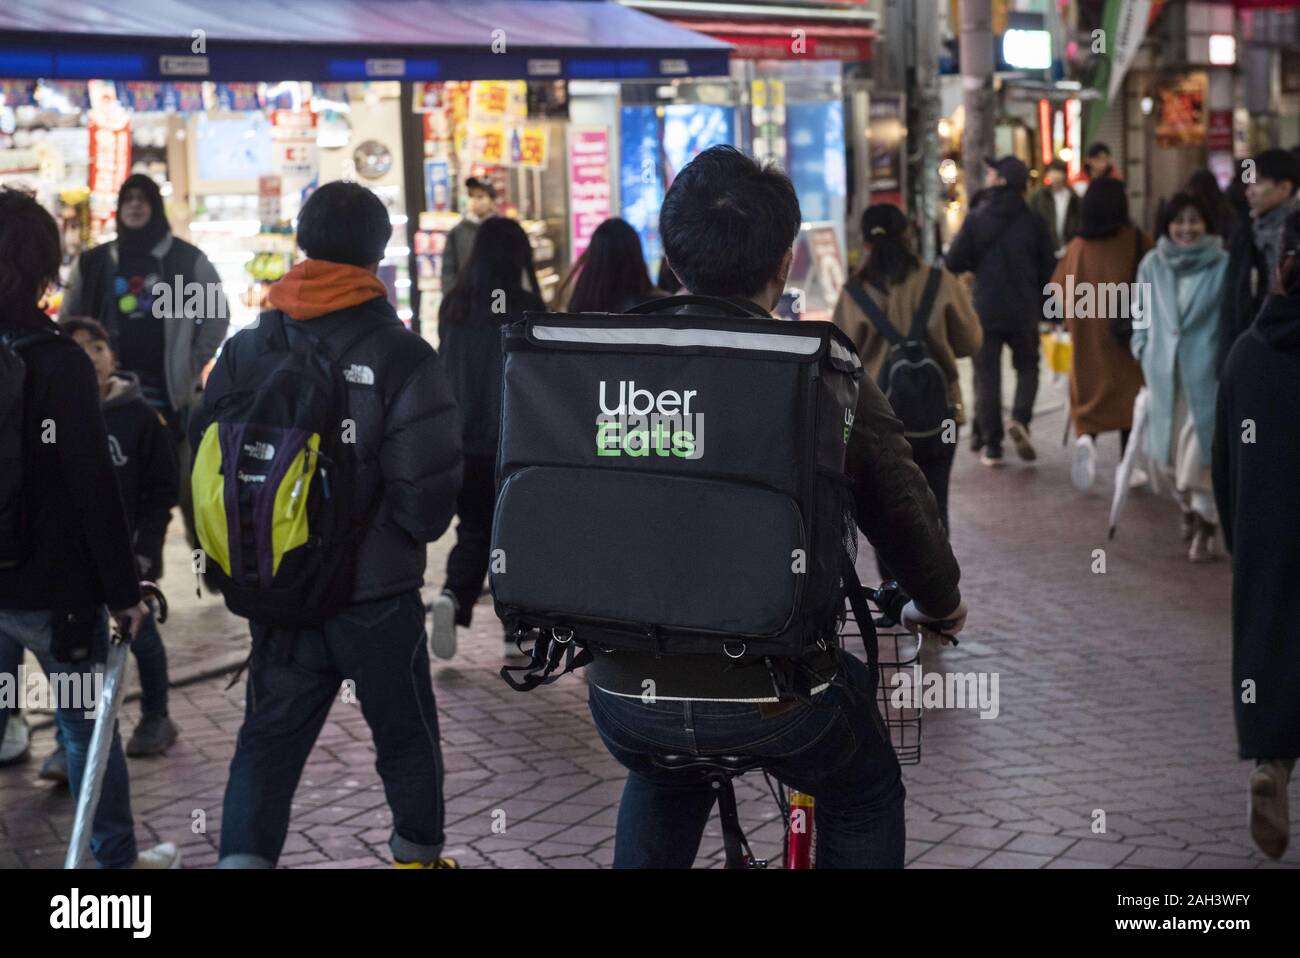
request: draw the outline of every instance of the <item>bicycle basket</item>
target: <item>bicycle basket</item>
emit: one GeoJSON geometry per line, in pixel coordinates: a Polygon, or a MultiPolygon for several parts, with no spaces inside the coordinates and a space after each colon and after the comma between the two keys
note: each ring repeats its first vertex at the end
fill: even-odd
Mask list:
{"type": "MultiPolygon", "coordinates": [[[[903,630],[901,626],[885,627],[877,624],[875,628],[877,636],[879,678],[876,691],[877,703],[900,764],[905,765],[919,764],[921,757],[921,740],[923,709],[907,701],[895,705],[893,693],[900,689],[894,677],[904,671],[909,671],[919,664],[922,641],[920,637],[903,630]]],[[[850,609],[840,636],[845,648],[855,650],[862,644],[861,631],[850,609]]]]}

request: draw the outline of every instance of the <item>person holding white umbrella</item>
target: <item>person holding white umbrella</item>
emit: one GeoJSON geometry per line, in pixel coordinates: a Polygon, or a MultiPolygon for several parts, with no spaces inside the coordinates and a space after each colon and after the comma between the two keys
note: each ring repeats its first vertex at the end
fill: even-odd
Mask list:
{"type": "Polygon", "coordinates": [[[1184,192],[1176,194],[1166,206],[1157,246],[1142,259],[1137,276],[1139,287],[1149,297],[1146,322],[1135,322],[1130,348],[1140,364],[1149,393],[1145,451],[1152,466],[1168,479],[1183,512],[1182,531],[1184,541],[1190,541],[1188,560],[1199,563],[1217,558],[1216,541],[1218,517],[1213,494],[1210,457],[1217,392],[1216,362],[1219,334],[1218,319],[1228,259],[1219,237],[1211,232],[1212,215],[1198,198],[1184,192]]]}

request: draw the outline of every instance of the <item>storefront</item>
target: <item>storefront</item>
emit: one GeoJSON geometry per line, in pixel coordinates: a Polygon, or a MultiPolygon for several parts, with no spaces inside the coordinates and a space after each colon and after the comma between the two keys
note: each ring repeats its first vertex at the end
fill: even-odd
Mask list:
{"type": "Polygon", "coordinates": [[[283,274],[294,258],[292,223],[303,200],[319,183],[353,178],[372,188],[389,207],[395,231],[380,271],[401,318],[429,333],[436,310],[441,241],[459,214],[465,176],[486,176],[497,185],[502,213],[518,217],[532,237],[544,291],[549,293],[598,213],[617,170],[612,152],[575,127],[568,115],[568,82],[631,79],[653,83],[728,74],[728,46],[601,0],[486,0],[473,6],[444,0],[330,0],[311,4],[254,0],[232,9],[197,9],[177,0],[143,0],[124,10],[106,0],[87,0],[53,11],[38,7],[0,11],[0,180],[32,187],[65,224],[69,255],[112,236],[116,190],[128,172],[146,171],[161,183],[174,230],[203,249],[218,268],[233,309],[232,331],[253,321],[267,285],[283,274]],[[159,23],[178,26],[174,36],[157,36],[159,23]]]}
{"type": "MultiPolygon", "coordinates": [[[[850,182],[851,152],[868,150],[867,130],[852,122],[846,104],[860,85],[851,74],[871,59],[877,15],[859,0],[843,0],[721,4],[691,0],[621,0],[624,4],[666,18],[670,23],[733,45],[729,85],[676,83],[665,89],[623,90],[623,215],[635,225],[644,210],[653,210],[681,160],[716,142],[731,142],[762,160],[776,162],[793,180],[804,218],[782,312],[810,319],[828,319],[846,277],[848,258],[846,223],[853,196],[866,197],[870,182],[850,182]],[[663,146],[662,156],[654,157],[656,131],[663,146]]],[[[653,269],[658,238],[653,224],[646,224],[643,241],[653,269]]]]}

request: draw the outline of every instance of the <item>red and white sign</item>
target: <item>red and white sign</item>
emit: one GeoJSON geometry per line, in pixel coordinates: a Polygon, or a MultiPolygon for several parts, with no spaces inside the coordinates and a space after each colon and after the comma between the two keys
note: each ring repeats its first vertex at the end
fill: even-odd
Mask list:
{"type": "Polygon", "coordinates": [[[1210,110],[1208,114],[1208,124],[1206,145],[1209,150],[1231,151],[1233,147],[1233,112],[1229,110],[1210,110]]]}
{"type": "Polygon", "coordinates": [[[98,235],[115,216],[119,189],[129,173],[131,160],[130,117],[114,100],[92,110],[89,119],[89,163],[90,213],[92,234],[98,235]]]}
{"type": "Polygon", "coordinates": [[[317,118],[315,113],[308,111],[277,110],[272,113],[274,161],[276,172],[287,181],[304,180],[309,181],[315,178],[318,169],[317,118]]]}
{"type": "Polygon", "coordinates": [[[571,256],[574,261],[585,251],[596,228],[612,215],[609,130],[604,127],[574,127],[569,132],[570,229],[571,235],[571,256]]]}

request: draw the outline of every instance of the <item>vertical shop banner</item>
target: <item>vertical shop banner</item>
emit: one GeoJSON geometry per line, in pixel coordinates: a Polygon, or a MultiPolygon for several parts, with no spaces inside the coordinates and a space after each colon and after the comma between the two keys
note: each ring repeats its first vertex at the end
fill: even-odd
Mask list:
{"type": "Polygon", "coordinates": [[[272,143],[274,172],[281,181],[283,207],[281,215],[286,220],[292,221],[317,182],[319,170],[319,153],[317,137],[317,115],[309,111],[276,110],[272,115],[272,143]]]}
{"type": "Polygon", "coordinates": [[[596,228],[612,215],[612,199],[610,165],[611,154],[608,129],[604,127],[574,127],[569,129],[569,161],[571,261],[576,261],[586,249],[596,228]]]}
{"type": "Polygon", "coordinates": [[[119,187],[129,174],[131,157],[131,140],[129,115],[116,100],[110,97],[99,96],[89,116],[89,175],[91,228],[94,235],[100,234],[115,216],[119,187]]]}
{"type": "Polygon", "coordinates": [[[620,113],[620,168],[619,172],[621,215],[639,235],[648,270],[653,278],[657,276],[662,256],[662,246],[658,230],[658,215],[664,192],[661,163],[659,158],[660,144],[659,125],[655,107],[648,105],[622,106],[620,113]]]}
{"type": "Polygon", "coordinates": [[[425,160],[426,209],[435,212],[446,212],[450,210],[452,190],[450,165],[447,159],[425,160]]]}
{"type": "Polygon", "coordinates": [[[1150,0],[1109,0],[1105,13],[1114,17],[1110,24],[1109,40],[1111,65],[1106,98],[1108,103],[1113,102],[1126,73],[1136,56],[1148,27],[1152,5],[1150,0]]]}

